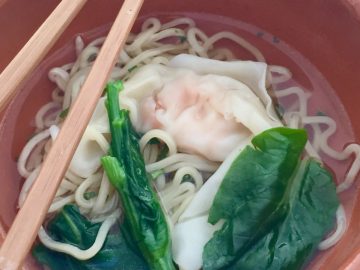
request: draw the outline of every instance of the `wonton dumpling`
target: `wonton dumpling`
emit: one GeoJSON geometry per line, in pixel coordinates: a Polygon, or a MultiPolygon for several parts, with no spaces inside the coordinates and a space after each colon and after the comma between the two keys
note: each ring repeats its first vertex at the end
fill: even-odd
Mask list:
{"type": "MultiPolygon", "coordinates": [[[[163,129],[170,133],[176,142],[178,149],[182,152],[202,155],[213,161],[223,161],[235,146],[246,140],[253,133],[242,124],[235,121],[229,117],[223,116],[227,112],[221,107],[228,108],[232,106],[231,101],[232,96],[230,92],[224,92],[221,86],[212,75],[203,76],[201,77],[191,72],[187,74],[164,84],[162,91],[156,95],[148,97],[141,102],[141,117],[144,122],[143,130],[158,128],[163,129]]],[[[267,123],[263,123],[267,128],[272,127],[267,123]]],[[[220,78],[225,80],[228,78],[220,78]]]]}
{"type": "MultiPolygon", "coordinates": [[[[198,72],[188,69],[164,66],[159,64],[151,64],[140,68],[134,76],[125,83],[125,90],[121,93],[124,97],[135,99],[138,103],[138,115],[140,119],[136,128],[139,132],[145,132],[151,129],[157,128],[165,130],[170,133],[175,140],[180,151],[188,153],[199,154],[213,161],[223,161],[236,146],[245,142],[251,137],[271,127],[279,126],[280,122],[268,113],[263,102],[248,85],[230,76],[214,74],[199,75],[198,72]]],[[[263,68],[264,63],[259,63],[259,69],[263,72],[262,76],[255,76],[254,79],[265,80],[267,70],[263,68]]],[[[258,63],[249,62],[252,68],[258,63]]],[[[195,57],[201,64],[202,58],[195,57]]],[[[264,81],[263,88],[266,93],[264,81]]],[[[222,61],[210,60],[222,63],[222,61]]],[[[255,81],[253,85],[260,83],[255,81]]],[[[257,93],[261,91],[257,87],[257,93]]],[[[247,82],[252,81],[248,78],[247,82]]]]}

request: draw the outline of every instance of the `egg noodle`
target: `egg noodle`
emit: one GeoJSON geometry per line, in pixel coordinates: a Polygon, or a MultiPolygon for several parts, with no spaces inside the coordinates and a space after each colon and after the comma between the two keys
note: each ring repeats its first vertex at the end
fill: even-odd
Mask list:
{"type": "MultiPolygon", "coordinates": [[[[39,239],[47,248],[69,254],[80,260],[90,259],[100,250],[112,225],[121,217],[121,209],[118,196],[109,182],[100,165],[100,160],[91,159],[93,151],[104,156],[109,148],[110,133],[100,125],[96,126],[89,126],[84,133],[82,141],[87,141],[87,145],[80,143],[79,147],[88,152],[89,160],[77,160],[67,171],[48,212],[50,214],[58,211],[65,205],[72,202],[79,206],[80,212],[94,222],[102,222],[96,241],[88,250],[81,250],[77,247],[52,240],[42,226],[39,232],[39,239]],[[84,165],[90,173],[82,173],[84,165]]],[[[236,59],[231,50],[224,48],[216,48],[215,43],[223,39],[231,40],[251,53],[258,62],[266,62],[264,55],[254,46],[238,35],[225,31],[209,36],[197,27],[191,18],[179,18],[163,24],[157,18],[150,18],[143,22],[140,34],[130,34],[111,74],[111,80],[121,79],[126,82],[139,67],[152,63],[167,65],[170,59],[181,53],[196,55],[201,57],[226,61],[231,61],[236,59]]],[[[24,147],[18,161],[18,171],[25,180],[18,201],[19,207],[21,207],[53,142],[56,138],[67,111],[72,105],[103,43],[105,38],[99,38],[86,45],[79,35],[75,40],[77,57],[76,62],[53,68],[49,72],[49,79],[57,85],[52,94],[52,100],[40,108],[35,117],[36,130],[35,134],[24,147]]],[[[158,129],[152,129],[141,136],[140,145],[146,165],[146,169],[155,179],[155,184],[165,210],[169,217],[170,228],[176,223],[186,207],[209,176],[217,170],[220,163],[208,160],[203,156],[179,152],[175,139],[168,132],[158,129]],[[158,158],[165,144],[168,150],[166,156],[158,158]],[[155,138],[163,144],[152,143],[155,138]]],[[[337,188],[338,193],[351,187],[359,171],[360,163],[360,148],[358,144],[350,144],[341,152],[334,150],[328,143],[329,139],[336,131],[336,122],[328,116],[308,116],[307,104],[311,94],[296,86],[284,89],[278,89],[277,84],[290,80],[292,76],[289,70],[284,67],[268,65],[269,77],[274,94],[278,100],[291,95],[297,96],[297,101],[286,109],[282,117],[287,127],[312,129],[314,134],[306,146],[307,155],[320,159],[320,155],[324,154],[336,160],[345,160],[354,157],[350,168],[337,188]]],[[[340,205],[336,215],[337,219],[337,229],[319,245],[319,249],[326,249],[337,243],[346,230],[347,224],[344,208],[340,205]]],[[[131,122],[136,122],[139,117],[135,104],[125,98],[122,102],[125,108],[130,110],[131,122]]],[[[105,117],[103,126],[108,121],[105,117]]],[[[224,176],[226,171],[220,172],[224,176]]]]}

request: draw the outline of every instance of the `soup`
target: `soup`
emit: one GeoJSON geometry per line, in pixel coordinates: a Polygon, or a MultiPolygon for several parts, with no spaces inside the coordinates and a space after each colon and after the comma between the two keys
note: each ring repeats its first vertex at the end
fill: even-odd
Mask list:
{"type": "MultiPolygon", "coordinates": [[[[235,35],[224,33],[209,38],[188,19],[180,19],[168,24],[164,31],[173,24],[179,23],[192,26],[185,34],[182,28],[170,29],[169,40],[165,39],[164,45],[159,45],[164,52],[158,53],[147,63],[126,61],[126,55],[121,56],[118,70],[115,70],[114,80],[121,78],[124,82],[124,92],[120,92],[120,106],[130,110],[130,119],[138,133],[145,133],[140,141],[148,173],[152,173],[166,213],[170,216],[175,231],[183,238],[181,227],[177,230],[176,226],[184,213],[183,220],[187,222],[194,217],[186,214],[201,197],[202,182],[211,183],[211,172],[222,172],[221,179],[226,179],[231,169],[223,169],[233,163],[254,136],[274,127],[282,126],[284,122],[292,128],[300,127],[301,122],[314,128],[309,133],[310,141],[305,148],[308,155],[319,159],[320,150],[337,159],[347,158],[353,151],[357,153],[357,144],[350,145],[343,154],[335,153],[326,142],[334,123],[327,115],[331,112],[329,105],[335,97],[330,98],[318,88],[313,90],[316,100],[307,108],[308,91],[304,91],[291,79],[291,74],[287,68],[269,65],[270,72],[264,71],[264,64],[251,62],[234,62],[237,66],[229,66],[223,60],[232,61],[236,58],[229,49],[210,49],[211,56],[222,61],[208,61],[208,49],[217,38],[224,36],[236,40],[255,56],[255,60],[261,62],[265,59],[257,49],[235,35]],[[228,108],[234,99],[240,99],[244,107],[251,108],[247,112],[237,113],[238,104],[228,111],[223,111],[217,107],[215,117],[209,122],[220,123],[219,127],[213,126],[215,135],[222,134],[227,130],[228,145],[217,145],[213,138],[206,139],[205,147],[198,147],[201,142],[192,143],[182,138],[190,136],[178,136],[179,130],[170,125],[178,120],[171,117],[175,114],[171,110],[172,97],[178,95],[171,89],[187,89],[194,85],[198,90],[191,91],[179,90],[185,93],[184,97],[179,95],[178,100],[188,101],[192,95],[195,101],[179,108],[194,107],[196,114],[190,114],[190,120],[200,116],[199,123],[207,121],[206,117],[211,114],[209,107],[216,107],[213,103],[224,98],[222,108],[228,108]],[[161,92],[144,97],[136,92],[139,82],[146,80],[149,73],[154,73],[163,86],[161,92]],[[231,95],[224,97],[219,90],[209,91],[210,85],[225,83],[218,89],[236,87],[249,94],[247,96],[231,95]],[[254,75],[234,81],[233,69],[243,69],[254,75]],[[271,84],[273,93],[280,101],[275,107],[265,89],[270,89],[271,84]],[[223,124],[233,117],[240,126],[234,126],[228,133],[228,127],[233,123],[223,124]],[[136,120],[134,106],[139,106],[138,118],[147,120],[140,123],[136,120]],[[249,111],[257,121],[242,118],[242,114],[249,115],[249,111]],[[158,160],[164,147],[168,157],[158,160]],[[222,152],[208,149],[215,143],[216,148],[222,147],[222,152]],[[231,159],[227,161],[233,149],[240,145],[231,159]],[[169,163],[165,167],[158,164],[164,160],[169,163]],[[173,56],[184,52],[198,56],[185,55],[173,56]],[[206,103],[199,107],[197,103],[199,99],[206,103]],[[290,95],[297,95],[300,100],[292,99],[290,95]],[[255,65],[255,67],[242,67],[243,64],[255,65]],[[134,105],[128,95],[139,103],[134,105]],[[171,80],[162,82],[162,76],[171,80]],[[162,113],[164,109],[168,109],[168,115],[162,113]],[[184,185],[193,187],[181,190],[184,185]],[[218,118],[219,114],[228,119],[218,118]],[[220,77],[210,77],[215,74],[220,77]],[[327,123],[328,129],[323,128],[327,123]]],[[[87,216],[94,223],[103,222],[100,229],[116,221],[119,215],[117,202],[119,198],[108,183],[105,174],[99,175],[100,157],[107,153],[110,137],[106,135],[98,138],[98,134],[89,128],[83,139],[83,150],[78,150],[66,177],[50,210],[55,213],[66,204],[75,201],[80,207],[80,213],[87,216]],[[97,206],[99,212],[94,211],[99,200],[103,207],[97,206]]],[[[36,174],[43,157],[51,143],[51,139],[43,145],[45,139],[55,138],[61,118],[65,118],[67,110],[87,72],[70,66],[50,71],[50,78],[57,83],[58,89],[52,93],[53,102],[44,106],[37,115],[36,124],[39,129],[19,158],[19,172],[28,177],[24,185],[19,201],[20,206],[36,174]],[[63,96],[61,92],[68,87],[69,74],[74,75],[73,83],[74,87],[63,96]]],[[[93,61],[98,49],[90,44],[81,54],[82,42],[80,38],[76,39],[80,57],[77,65],[85,69],[93,61]]],[[[150,45],[144,45],[145,49],[151,50],[151,42],[164,37],[164,33],[152,32],[159,23],[156,19],[148,19],[143,26],[143,30],[151,33],[148,37],[150,45]]],[[[104,128],[104,134],[109,134],[109,128],[104,126],[108,122],[103,104],[95,113],[93,119],[98,128],[104,128]]],[[[339,183],[338,190],[342,191],[349,188],[356,175],[358,163],[354,162],[345,182],[339,183]]],[[[40,233],[40,239],[48,248],[64,252],[46,233],[43,229],[40,233]]],[[[343,232],[345,215],[341,205],[337,211],[338,227],[335,236],[343,232]]],[[[255,34],[257,38],[266,40],[270,35],[244,24],[246,31],[255,34]]],[[[339,239],[331,237],[321,243],[319,247],[328,248],[339,239]]],[[[142,47],[132,46],[134,60],[141,53],[142,47]]],[[[143,33],[130,41],[129,48],[147,34],[143,33]]],[[[344,127],[342,138],[351,135],[350,127],[344,127]]],[[[185,127],[192,132],[200,131],[190,125],[185,127]]],[[[188,257],[181,259],[181,253],[175,260],[190,261],[188,257]]],[[[179,253],[179,248],[173,245],[173,254],[179,253]]],[[[282,41],[272,37],[275,46],[282,41]]],[[[183,269],[197,269],[198,266],[187,266],[183,269]]],[[[82,255],[77,256],[82,260],[91,258],[82,255]]],[[[343,119],[344,115],[330,117],[343,119]]],[[[75,257],[73,251],[65,251],[75,257]]],[[[202,227],[199,234],[207,229],[202,227]]],[[[192,255],[199,253],[191,250],[192,255]]],[[[77,210],[67,208],[69,212],[77,210]]],[[[343,167],[339,162],[336,166],[343,167]]],[[[334,168],[337,173],[342,171],[334,168]]],[[[322,80],[319,74],[317,79],[322,80]]]]}

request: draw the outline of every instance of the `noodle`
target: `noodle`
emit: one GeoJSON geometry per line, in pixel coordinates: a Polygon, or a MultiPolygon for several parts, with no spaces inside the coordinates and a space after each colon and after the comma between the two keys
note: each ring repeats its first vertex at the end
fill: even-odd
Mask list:
{"type": "Polygon", "coordinates": [[[175,175],[171,183],[160,192],[160,196],[168,214],[169,214],[174,225],[177,222],[180,216],[191,201],[197,190],[199,190],[203,183],[203,178],[201,174],[198,170],[193,167],[185,166],[176,171],[175,175]],[[183,180],[186,175],[191,178],[193,182],[188,182],[183,180]]]}
{"type": "Polygon", "coordinates": [[[162,130],[157,129],[153,129],[143,135],[140,141],[140,147],[142,150],[143,151],[145,147],[145,146],[151,139],[156,138],[160,140],[165,143],[168,149],[168,154],[169,156],[174,155],[177,151],[176,143],[175,142],[173,138],[166,132],[162,130]]]}
{"type": "Polygon", "coordinates": [[[18,162],[18,171],[22,177],[28,177],[31,173],[26,167],[29,157],[35,146],[42,141],[46,139],[50,136],[50,133],[48,129],[46,129],[37,134],[28,141],[28,142],[23,149],[20,155],[18,162]]]}
{"type": "Polygon", "coordinates": [[[65,197],[59,196],[61,197],[56,197],[52,203],[48,211],[48,213],[56,212],[60,210],[62,208],[67,204],[71,203],[76,200],[74,194],[72,194],[65,197]]]}
{"type": "Polygon", "coordinates": [[[77,189],[75,193],[75,200],[77,204],[80,208],[88,209],[92,208],[95,202],[93,198],[89,200],[85,199],[84,195],[88,189],[92,186],[96,187],[100,186],[101,176],[100,174],[96,174],[91,176],[81,183],[79,187],[77,189]]]}
{"type": "Polygon", "coordinates": [[[198,156],[186,154],[175,154],[166,158],[165,158],[160,161],[150,164],[146,165],[146,170],[149,172],[153,172],[159,170],[164,170],[164,172],[170,172],[175,170],[187,164],[189,166],[193,166],[199,170],[210,172],[214,171],[218,168],[218,164],[207,160],[198,156]]]}
{"type": "Polygon", "coordinates": [[[21,191],[19,195],[18,203],[18,207],[21,208],[24,202],[31,187],[36,178],[37,177],[40,170],[40,167],[38,167],[32,171],[25,181],[22,187],[21,191]]]}
{"type": "Polygon", "coordinates": [[[347,225],[345,211],[342,205],[340,205],[336,213],[337,227],[334,233],[332,234],[326,239],[321,242],[318,247],[321,250],[325,250],[331,247],[337,243],[341,238],[344,233],[345,233],[347,225]]]}
{"type": "Polygon", "coordinates": [[[36,126],[40,129],[42,129],[46,127],[48,127],[48,125],[46,125],[46,115],[50,114],[48,113],[52,111],[53,111],[52,113],[57,116],[59,114],[60,108],[60,104],[57,102],[52,102],[45,104],[37,113],[35,117],[36,126]]]}
{"type": "Polygon", "coordinates": [[[106,208],[105,207],[106,202],[108,194],[110,193],[110,184],[105,173],[103,173],[100,186],[97,197],[92,208],[92,213],[95,214],[99,214],[103,212],[102,209],[106,208]]]}
{"type": "Polygon", "coordinates": [[[223,31],[225,32],[220,32],[214,35],[205,41],[204,46],[204,50],[209,50],[218,40],[225,39],[229,39],[233,41],[242,47],[250,52],[255,57],[257,61],[262,62],[266,62],[265,58],[259,50],[247,41],[241,37],[230,32],[227,32],[223,31]]]}

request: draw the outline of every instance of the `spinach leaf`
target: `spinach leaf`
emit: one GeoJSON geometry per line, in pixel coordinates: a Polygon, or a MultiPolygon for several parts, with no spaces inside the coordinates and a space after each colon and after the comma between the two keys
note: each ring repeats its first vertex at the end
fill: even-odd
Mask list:
{"type": "Polygon", "coordinates": [[[61,119],[65,119],[68,114],[69,110],[69,108],[68,108],[64,109],[64,110],[60,112],[59,116],[61,119]]]}
{"type": "MultiPolygon", "coordinates": [[[[37,244],[33,250],[34,257],[42,264],[46,265],[53,270],[73,269],[82,270],[114,269],[119,270],[132,269],[147,270],[148,268],[145,261],[138,253],[128,246],[126,241],[118,227],[117,230],[109,233],[101,250],[92,259],[81,261],[69,255],[63,253],[50,250],[41,244],[37,244]]],[[[78,208],[73,205],[66,205],[57,215],[54,219],[50,221],[47,227],[47,231],[55,240],[74,245],[82,249],[86,249],[90,247],[96,239],[97,233],[101,225],[100,223],[92,223],[80,214],[78,208]]]]}
{"type": "Polygon", "coordinates": [[[140,250],[151,269],[175,269],[172,259],[170,249],[171,245],[170,236],[165,216],[163,212],[158,198],[148,180],[144,161],[140,149],[137,135],[131,124],[128,111],[119,109],[118,87],[110,82],[107,87],[107,100],[106,104],[108,113],[112,138],[111,145],[111,155],[102,158],[102,164],[107,175],[110,181],[119,193],[124,211],[124,224],[123,229],[128,240],[140,250]]]}
{"type": "Polygon", "coordinates": [[[76,246],[81,249],[87,249],[93,244],[94,240],[94,236],[96,237],[98,231],[101,225],[100,223],[92,223],[86,218],[80,214],[78,208],[74,205],[65,205],[62,210],[51,221],[47,226],[47,230],[48,232],[54,240],[75,245],[76,246]]]}
{"type": "Polygon", "coordinates": [[[215,224],[220,220],[224,220],[224,225],[205,246],[203,254],[203,266],[204,270],[215,269],[267,269],[299,269],[308,259],[326,232],[331,229],[338,203],[335,187],[330,173],[314,160],[303,161],[300,165],[300,156],[306,142],[306,134],[304,130],[296,130],[285,128],[274,128],[266,131],[254,138],[252,142],[255,148],[247,146],[233,163],[225,177],[214,200],[209,216],[209,222],[215,224]]]}

